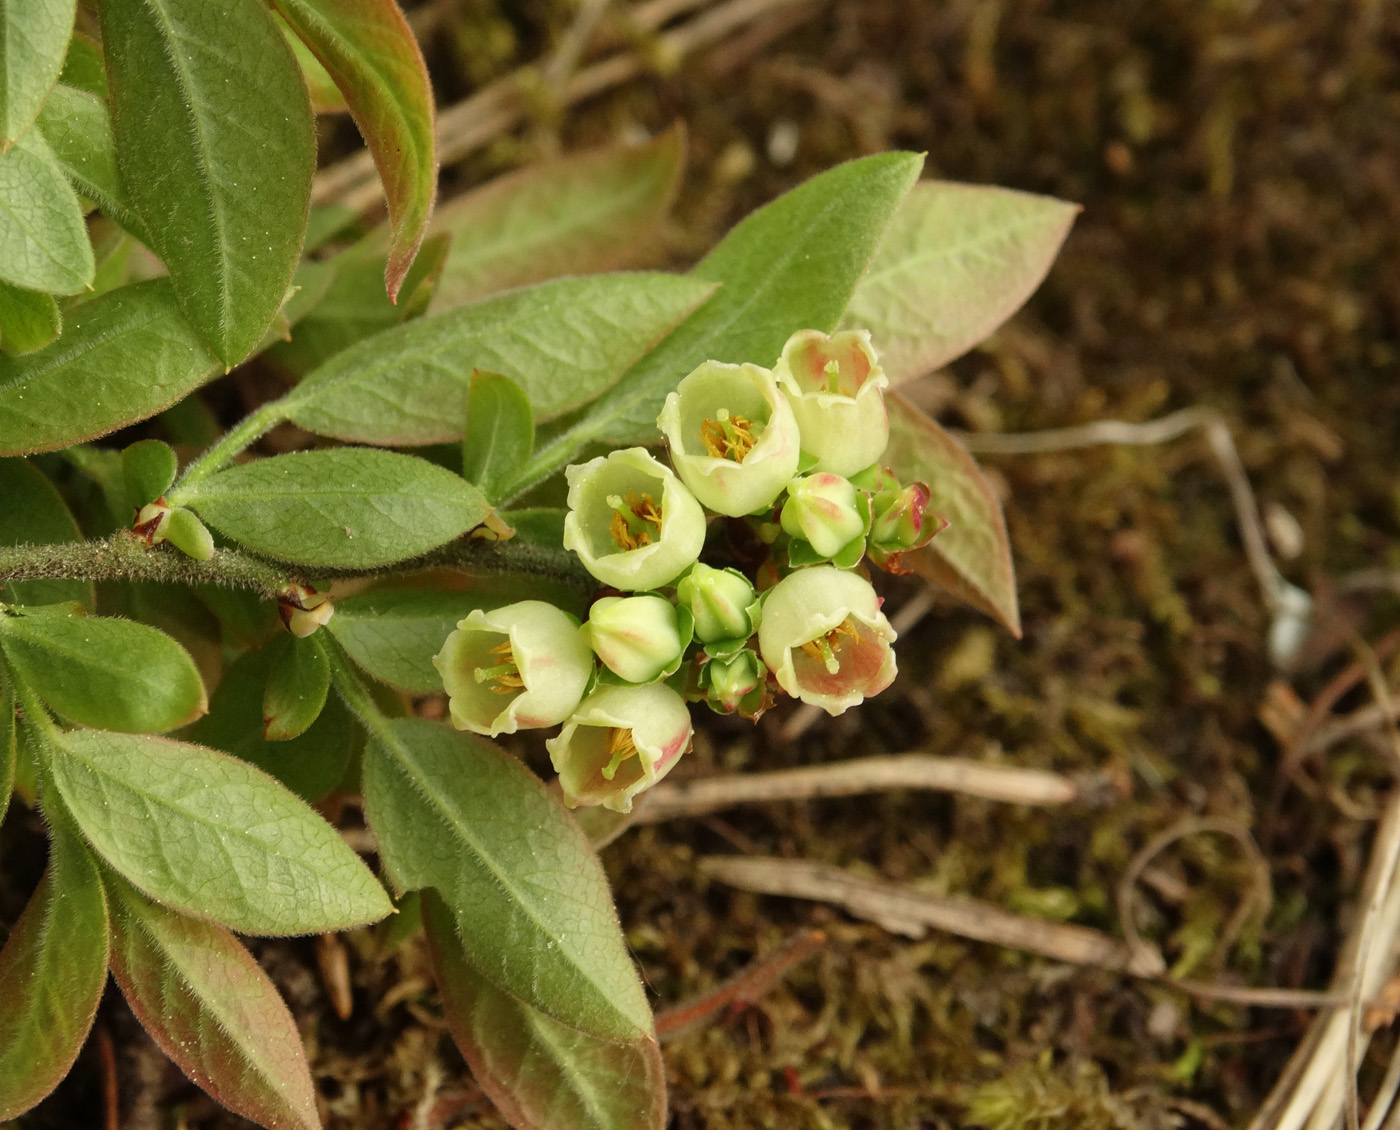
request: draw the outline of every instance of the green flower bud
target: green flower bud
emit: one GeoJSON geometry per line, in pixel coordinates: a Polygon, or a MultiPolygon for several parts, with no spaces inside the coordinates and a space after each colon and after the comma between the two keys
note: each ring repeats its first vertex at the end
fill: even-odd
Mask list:
{"type": "Polygon", "coordinates": [[[788,480],[796,473],[800,450],[797,421],[769,371],[752,364],[736,365],[707,361],[691,372],[667,398],[657,424],[668,443],[677,473],[702,504],[720,514],[736,517],[767,510],[777,498],[788,480]]]}
{"type": "Polygon", "coordinates": [[[880,609],[881,601],[869,583],[858,575],[828,565],[797,570],[766,593],[759,635],[760,653],[784,691],[835,716],[887,687],[896,675],[896,663],[891,644],[897,636],[880,609]]]}
{"type": "Polygon", "coordinates": [[[169,514],[167,523],[164,530],[164,538],[191,558],[198,560],[209,560],[213,556],[215,549],[213,538],[209,531],[193,512],[183,508],[175,508],[169,514]]]}
{"type": "Polygon", "coordinates": [[[560,724],[579,705],[594,670],[594,659],[575,619],[551,604],[530,599],[490,611],[473,610],[450,635],[433,661],[442,677],[454,726],[491,737],[520,730],[560,724]]]}
{"type": "Polygon", "coordinates": [[[940,516],[927,512],[930,490],[925,484],[916,482],[900,489],[883,491],[872,498],[872,526],[869,544],[870,557],[878,566],[899,574],[908,570],[900,564],[902,554],[926,545],[935,535],[947,527],[948,522],[940,516]]]}
{"type": "Polygon", "coordinates": [[[634,796],[661,779],[690,747],[692,728],[689,712],[681,695],[664,683],[603,687],[583,702],[564,725],[559,735],[545,742],[569,807],[600,805],[622,813],[631,811],[634,796]]]}
{"type": "Polygon", "coordinates": [[[866,531],[866,517],[855,487],[846,479],[836,474],[821,472],[793,480],[788,487],[788,497],[783,506],[781,520],[782,527],[790,536],[807,541],[819,556],[829,559],[866,531]]]}
{"type": "Polygon", "coordinates": [[[817,458],[812,470],[851,476],[877,462],[886,450],[889,434],[888,414],[882,397],[889,380],[880,367],[867,330],[844,331],[828,336],[812,329],[795,333],[787,342],[773,373],[791,405],[800,430],[802,450],[817,458]]]}
{"type": "Polygon", "coordinates": [[[767,669],[754,651],[746,648],[728,657],[711,657],[702,669],[702,680],[707,689],[707,704],[718,713],[731,713],[738,711],[751,718],[762,712],[766,695],[765,684],[767,669]]]}
{"type": "Polygon", "coordinates": [[[732,569],[718,569],[699,562],[677,585],[678,600],[689,609],[694,619],[695,638],[708,645],[722,642],[747,640],[757,628],[759,603],[753,586],[742,574],[732,569]]]}
{"type": "Polygon", "coordinates": [[[566,469],[569,510],[564,521],[563,545],[577,554],[588,571],[602,583],[624,591],[650,590],[667,585],[697,560],[705,539],[705,513],[697,500],[670,469],[639,447],[621,450],[566,469]]]}
{"type": "Polygon", "coordinates": [[[626,597],[604,597],[594,602],[583,630],[593,651],[608,669],[629,683],[649,683],[674,673],[689,641],[689,632],[683,634],[676,607],[664,598],[652,594],[626,597]]]}

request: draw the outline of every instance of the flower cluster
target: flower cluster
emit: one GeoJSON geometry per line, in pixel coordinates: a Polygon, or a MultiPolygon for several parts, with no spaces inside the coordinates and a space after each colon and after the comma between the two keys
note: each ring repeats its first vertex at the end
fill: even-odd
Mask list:
{"type": "Polygon", "coordinates": [[[668,397],[657,422],[670,454],[670,467],[641,447],[619,450],[567,469],[568,505],[562,542],[607,590],[594,601],[584,624],[547,602],[527,601],[467,616],[436,656],[456,726],[489,736],[562,724],[560,733],[546,742],[567,803],[630,811],[634,796],[664,776],[690,746],[692,727],[687,701],[705,701],[714,711],[757,718],[781,692],[837,715],[888,686],[896,674],[893,631],[861,563],[899,572],[901,555],[926,544],[946,523],[927,511],[930,492],[923,483],[901,484],[880,464],[890,433],[883,391],[888,383],[865,330],[827,334],[808,330],[791,337],[773,369],[709,361],[690,373],[668,397]]]}

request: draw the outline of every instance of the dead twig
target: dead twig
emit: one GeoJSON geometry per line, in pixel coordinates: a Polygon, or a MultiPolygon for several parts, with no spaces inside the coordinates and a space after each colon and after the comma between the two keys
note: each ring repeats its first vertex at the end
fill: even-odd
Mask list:
{"type": "Polygon", "coordinates": [[[738,805],[856,795],[898,789],[922,789],[956,792],[995,801],[1034,806],[1059,806],[1078,799],[1079,790],[1071,779],[1045,770],[988,765],[974,760],[910,753],[871,757],[776,772],[729,775],[679,782],[663,782],[653,787],[638,805],[634,823],[657,823],[676,818],[702,815],[738,805]]]}
{"type": "Polygon", "coordinates": [[[104,1130],[119,1130],[120,1121],[118,1076],[114,1044],[110,1033],[104,1025],[98,1025],[95,1031],[102,1083],[103,1115],[104,1130]]]}
{"type": "Polygon", "coordinates": [[[657,1036],[662,1043],[687,1035],[712,1021],[723,1012],[732,1012],[756,1002],[793,968],[826,944],[826,935],[820,930],[811,929],[801,932],[767,956],[754,962],[734,977],[697,999],[659,1012],[656,1017],[657,1036]]]}

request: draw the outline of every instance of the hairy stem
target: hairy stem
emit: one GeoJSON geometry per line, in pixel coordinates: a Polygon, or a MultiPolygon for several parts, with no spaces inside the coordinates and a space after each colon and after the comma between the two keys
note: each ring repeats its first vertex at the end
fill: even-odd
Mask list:
{"type": "Polygon", "coordinates": [[[174,506],[181,491],[213,474],[287,418],[285,398],[267,403],[251,413],[190,464],[168,495],[174,506]]]}

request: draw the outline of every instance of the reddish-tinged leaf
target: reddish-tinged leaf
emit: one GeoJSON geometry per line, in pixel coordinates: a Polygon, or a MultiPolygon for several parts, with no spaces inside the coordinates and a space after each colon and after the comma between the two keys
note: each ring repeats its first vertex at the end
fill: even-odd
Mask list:
{"type": "Polygon", "coordinates": [[[500,291],[568,275],[584,275],[646,266],[655,261],[654,236],[673,199],[685,161],[685,132],[679,125],[642,146],[613,146],[531,166],[439,206],[429,230],[450,233],[454,242],[431,307],[434,312],[449,309],[500,291]]]}
{"type": "Polygon", "coordinates": [[[1018,604],[1010,548],[1000,502],[970,454],[944,429],[897,392],[887,396],[891,428],[890,442],[883,460],[904,482],[923,481],[932,491],[928,509],[951,523],[925,548],[903,556],[903,565],[996,620],[1019,638],[1021,634],[1018,604]]]}
{"type": "Polygon", "coordinates": [[[666,1122],[665,1080],[658,1045],[650,1035],[631,1042],[610,1042],[565,1026],[493,985],[466,960],[452,912],[435,891],[427,890],[422,901],[424,923],[448,1025],[475,1078],[506,1119],[519,1130],[660,1130],[666,1122]]]}
{"type": "Polygon", "coordinates": [[[917,184],[906,196],[884,234],[879,251],[852,298],[842,325],[869,329],[894,385],[941,367],[987,337],[1024,303],[1044,278],[1080,208],[1060,200],[991,186],[928,181],[917,184]]]}
{"type": "Polygon", "coordinates": [[[320,61],[340,89],[376,163],[384,189],[393,233],[385,281],[391,300],[395,298],[423,237],[435,195],[436,165],[432,94],[425,65],[414,36],[394,0],[273,0],[277,9],[320,61]]]}
{"type": "Polygon", "coordinates": [[[0,952],[0,1122],[15,1117],[42,1100],[68,1072],[88,1034],[106,981],[108,950],[108,915],[101,883],[94,861],[80,841],[61,821],[54,821],[48,870],[0,952]]]}
{"type": "Polygon", "coordinates": [[[295,1022],[270,980],[243,946],[225,929],[178,914],[151,902],[110,872],[107,885],[112,902],[112,971],[135,1015],[154,1040],[188,1077],[224,1106],[273,1130],[320,1130],[313,1084],[295,1022]]]}

